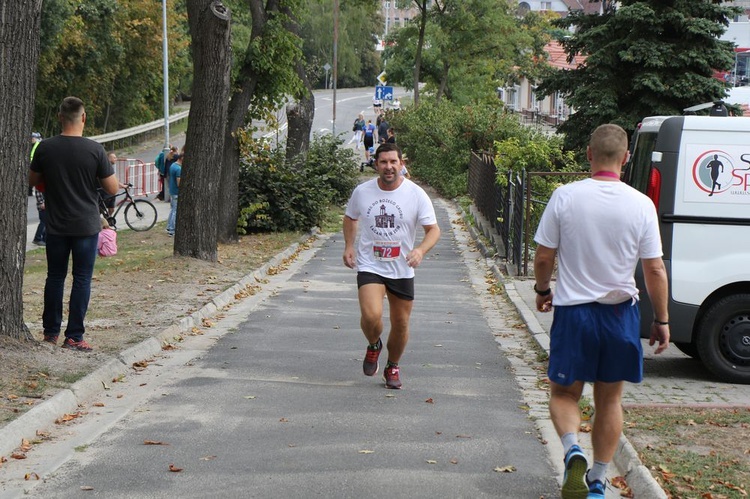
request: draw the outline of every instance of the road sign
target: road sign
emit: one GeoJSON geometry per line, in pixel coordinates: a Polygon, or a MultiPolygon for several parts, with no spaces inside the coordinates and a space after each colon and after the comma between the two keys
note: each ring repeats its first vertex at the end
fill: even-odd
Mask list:
{"type": "Polygon", "coordinates": [[[386,78],[387,76],[385,71],[383,71],[377,76],[377,80],[382,84],[380,85],[385,85],[387,84],[387,80],[386,78]]]}
{"type": "Polygon", "coordinates": [[[389,86],[376,86],[375,89],[375,98],[379,100],[386,100],[390,101],[393,100],[393,87],[389,86]]]}

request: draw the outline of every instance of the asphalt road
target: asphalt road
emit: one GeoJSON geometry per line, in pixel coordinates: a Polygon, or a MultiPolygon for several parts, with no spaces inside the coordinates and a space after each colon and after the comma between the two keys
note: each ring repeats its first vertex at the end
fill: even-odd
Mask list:
{"type": "Polygon", "coordinates": [[[424,497],[502,497],[533,498],[558,496],[558,473],[527,409],[513,367],[498,345],[527,334],[486,305],[485,260],[467,243],[464,228],[453,223],[459,217],[447,202],[435,202],[443,237],[418,271],[411,340],[401,363],[404,390],[385,390],[380,377],[365,377],[360,369],[366,343],[360,331],[354,271],[342,266],[343,241],[340,233],[320,240],[284,272],[269,279],[263,295],[233,307],[205,335],[190,337],[177,351],[164,353],[151,360],[148,368],[99,393],[83,408],[87,415],[72,423],[52,428],[52,441],[37,446],[23,462],[13,462],[13,470],[0,468],[0,497],[157,497],[424,497]],[[25,473],[37,473],[42,480],[20,480],[25,473]]]}

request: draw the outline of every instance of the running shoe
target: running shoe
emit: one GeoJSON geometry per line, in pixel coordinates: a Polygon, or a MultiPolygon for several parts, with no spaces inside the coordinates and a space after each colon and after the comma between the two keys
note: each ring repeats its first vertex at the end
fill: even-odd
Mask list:
{"type": "Polygon", "coordinates": [[[48,343],[55,344],[56,344],[58,339],[58,335],[44,335],[44,337],[43,341],[48,343]]]}
{"type": "Polygon", "coordinates": [[[565,456],[565,470],[561,494],[563,499],[587,499],[589,492],[589,488],[585,480],[585,476],[587,471],[587,460],[585,455],[578,445],[573,445],[565,456]]]}
{"type": "Polygon", "coordinates": [[[87,342],[83,340],[79,341],[75,341],[71,338],[66,338],[62,345],[62,348],[81,351],[91,351],[94,349],[87,342]]]}
{"type": "Polygon", "coordinates": [[[377,349],[373,349],[368,345],[363,363],[363,371],[366,376],[374,376],[379,370],[379,365],[378,360],[380,353],[382,349],[382,340],[379,339],[377,349]]]}
{"type": "Polygon", "coordinates": [[[587,499],[605,499],[605,486],[602,482],[598,480],[593,481],[588,483],[588,492],[587,499]]]}
{"type": "Polygon", "coordinates": [[[400,374],[399,366],[391,366],[385,368],[383,376],[385,383],[385,387],[391,389],[401,389],[402,385],[399,374],[400,374]]]}

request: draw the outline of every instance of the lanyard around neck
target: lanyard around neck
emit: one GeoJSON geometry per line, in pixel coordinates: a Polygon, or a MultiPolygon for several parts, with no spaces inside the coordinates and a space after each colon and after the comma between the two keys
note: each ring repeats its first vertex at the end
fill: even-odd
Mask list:
{"type": "Polygon", "coordinates": [[[598,171],[591,176],[594,177],[607,177],[615,179],[620,180],[620,176],[616,173],[608,171],[598,171]]]}

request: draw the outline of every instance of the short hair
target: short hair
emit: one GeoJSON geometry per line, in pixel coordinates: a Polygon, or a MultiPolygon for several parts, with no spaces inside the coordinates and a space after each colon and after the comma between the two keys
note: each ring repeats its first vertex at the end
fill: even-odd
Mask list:
{"type": "Polygon", "coordinates": [[[607,163],[621,160],[623,155],[627,150],[628,143],[627,134],[624,129],[617,125],[611,124],[605,124],[596,128],[592,134],[590,139],[589,146],[591,151],[592,159],[597,162],[607,163]]]}
{"type": "Polygon", "coordinates": [[[85,111],[84,108],[84,104],[82,100],[73,96],[65,97],[59,107],[59,113],[61,118],[65,121],[70,123],[74,123],[80,120],[85,111]]]}
{"type": "Polygon", "coordinates": [[[375,160],[377,161],[380,154],[385,152],[396,151],[398,155],[399,160],[403,160],[402,152],[400,148],[397,144],[393,143],[381,143],[378,147],[374,155],[375,160]]]}

